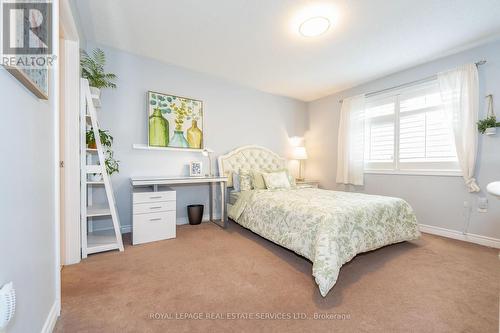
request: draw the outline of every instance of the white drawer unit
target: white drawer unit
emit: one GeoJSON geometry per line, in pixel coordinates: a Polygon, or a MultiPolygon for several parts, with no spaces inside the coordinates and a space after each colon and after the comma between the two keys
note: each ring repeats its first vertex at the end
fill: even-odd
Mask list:
{"type": "Polygon", "coordinates": [[[150,203],[154,202],[175,201],[176,199],[176,192],[172,190],[170,191],[145,192],[134,192],[133,195],[133,200],[134,204],[139,203],[150,203]]]}
{"type": "Polygon", "coordinates": [[[175,211],[176,209],[176,202],[174,198],[174,201],[155,202],[149,203],[135,203],[133,208],[134,210],[134,214],[142,214],[153,213],[169,211],[175,211]]]}
{"type": "Polygon", "coordinates": [[[135,245],[150,242],[168,239],[176,237],[176,192],[172,190],[149,192],[142,192],[139,190],[133,192],[133,226],[132,243],[135,245]]]}

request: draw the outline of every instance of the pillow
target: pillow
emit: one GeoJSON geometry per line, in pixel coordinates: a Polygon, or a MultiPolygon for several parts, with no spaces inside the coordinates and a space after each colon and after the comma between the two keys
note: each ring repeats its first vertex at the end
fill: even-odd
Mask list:
{"type": "Polygon", "coordinates": [[[240,169],[239,175],[239,179],[240,191],[247,191],[252,190],[252,178],[249,170],[245,169],[240,169]]]}
{"type": "Polygon", "coordinates": [[[252,171],[252,185],[254,189],[265,189],[267,188],[263,177],[262,174],[262,172],[256,171],[252,171]]]}
{"type": "MultiPolygon", "coordinates": [[[[258,171],[252,171],[252,185],[254,189],[267,189],[266,184],[262,175],[262,172],[258,171]]],[[[291,187],[295,187],[296,185],[295,178],[290,174],[288,169],[284,169],[271,171],[267,171],[267,173],[274,172],[284,171],[287,175],[291,187]]]]}
{"type": "Polygon", "coordinates": [[[263,173],[262,175],[264,179],[266,185],[268,189],[287,189],[291,188],[291,187],[288,175],[286,171],[277,171],[279,172],[263,173]]]}
{"type": "Polygon", "coordinates": [[[232,186],[234,191],[239,192],[240,190],[240,185],[239,174],[235,172],[232,172],[232,186]]]}
{"type": "Polygon", "coordinates": [[[234,173],[235,172],[227,171],[224,174],[224,176],[228,178],[227,183],[227,187],[233,187],[234,173]]]}

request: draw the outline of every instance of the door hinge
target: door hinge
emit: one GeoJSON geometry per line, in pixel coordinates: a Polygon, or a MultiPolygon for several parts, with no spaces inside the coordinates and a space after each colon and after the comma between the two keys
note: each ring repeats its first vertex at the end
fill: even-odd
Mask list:
{"type": "Polygon", "coordinates": [[[59,164],[60,168],[64,168],[64,161],[60,161],[59,164]]]}

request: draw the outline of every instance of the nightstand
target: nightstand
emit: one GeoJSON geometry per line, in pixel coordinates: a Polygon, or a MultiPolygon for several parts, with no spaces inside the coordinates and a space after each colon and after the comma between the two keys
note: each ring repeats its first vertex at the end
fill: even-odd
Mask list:
{"type": "Polygon", "coordinates": [[[304,180],[302,181],[296,180],[296,184],[298,188],[318,188],[319,186],[319,181],[313,180],[304,180]]]}

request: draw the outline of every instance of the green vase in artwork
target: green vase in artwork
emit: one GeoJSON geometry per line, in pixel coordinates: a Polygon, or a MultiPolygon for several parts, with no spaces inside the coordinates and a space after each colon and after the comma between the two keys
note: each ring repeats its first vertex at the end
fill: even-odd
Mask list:
{"type": "Polygon", "coordinates": [[[181,131],[175,130],[173,135],[170,141],[170,146],[173,147],[183,148],[187,148],[190,146],[185,138],[182,129],[181,131]]]}
{"type": "Polygon", "coordinates": [[[160,108],[156,108],[153,113],[149,118],[149,145],[152,146],[167,147],[169,143],[169,124],[167,120],[163,117],[160,108]]]}
{"type": "Polygon", "coordinates": [[[202,143],[202,132],[197,126],[197,120],[192,120],[192,127],[187,130],[187,140],[190,148],[192,148],[201,149],[202,143]]]}

